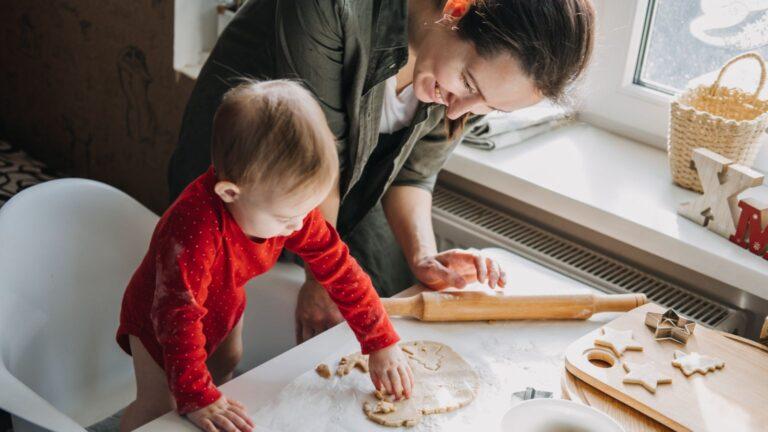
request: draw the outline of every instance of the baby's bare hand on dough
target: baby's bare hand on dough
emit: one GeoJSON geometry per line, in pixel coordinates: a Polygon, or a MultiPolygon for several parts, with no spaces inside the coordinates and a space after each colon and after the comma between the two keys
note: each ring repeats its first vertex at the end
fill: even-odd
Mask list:
{"type": "Polygon", "coordinates": [[[394,396],[396,401],[404,398],[410,398],[415,384],[413,374],[410,366],[404,354],[397,344],[394,344],[374,352],[369,355],[369,370],[372,381],[376,389],[387,393],[394,396]]]}
{"type": "Polygon", "coordinates": [[[221,396],[217,401],[200,409],[187,414],[187,418],[199,428],[206,432],[217,432],[221,431],[232,432],[249,432],[253,431],[254,424],[245,411],[245,407],[238,401],[221,396]]]}

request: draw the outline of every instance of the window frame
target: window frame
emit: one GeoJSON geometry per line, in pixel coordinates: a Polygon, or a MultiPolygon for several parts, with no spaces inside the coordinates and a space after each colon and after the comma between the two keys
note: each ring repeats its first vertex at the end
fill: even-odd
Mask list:
{"type": "Polygon", "coordinates": [[[635,83],[636,74],[643,55],[641,50],[647,26],[653,13],[649,8],[653,0],[594,0],[597,18],[596,39],[592,63],[578,92],[579,106],[579,118],[607,130],[659,148],[665,148],[669,119],[669,105],[672,99],[672,95],[635,83]]]}
{"type": "MultiPolygon", "coordinates": [[[[669,107],[674,95],[635,83],[638,69],[644,54],[641,50],[646,31],[650,27],[653,10],[649,8],[653,0],[593,0],[597,18],[596,38],[593,59],[582,84],[577,90],[578,110],[579,119],[609,131],[666,151],[669,122],[669,107]]],[[[763,172],[768,172],[768,132],[761,135],[762,146],[752,167],[763,172]]],[[[768,85],[762,96],[768,97],[768,85]]]]}

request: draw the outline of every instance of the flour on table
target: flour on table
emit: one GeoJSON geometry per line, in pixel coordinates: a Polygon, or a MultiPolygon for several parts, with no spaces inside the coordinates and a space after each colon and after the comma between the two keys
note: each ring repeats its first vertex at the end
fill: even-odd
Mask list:
{"type": "Polygon", "coordinates": [[[414,375],[415,387],[410,398],[397,401],[378,400],[382,396],[374,393],[363,402],[363,410],[369,419],[382,425],[394,427],[417,425],[426,415],[450,412],[465,406],[472,402],[477,394],[480,386],[480,379],[471,366],[448,346],[436,342],[422,341],[402,343],[401,348],[406,355],[414,375]]]}

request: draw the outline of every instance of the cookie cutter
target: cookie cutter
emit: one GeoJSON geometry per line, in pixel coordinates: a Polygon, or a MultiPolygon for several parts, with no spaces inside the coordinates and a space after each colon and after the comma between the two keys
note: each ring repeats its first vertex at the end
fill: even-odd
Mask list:
{"type": "Polygon", "coordinates": [[[670,340],[685,345],[690,337],[693,333],[695,328],[695,322],[681,316],[673,309],[669,309],[663,313],[650,312],[646,313],[645,324],[654,330],[654,336],[655,340],[670,340]]]}
{"type": "Polygon", "coordinates": [[[553,398],[553,393],[551,392],[539,390],[528,386],[525,390],[513,393],[513,399],[515,399],[523,401],[532,399],[545,398],[553,398]]]}

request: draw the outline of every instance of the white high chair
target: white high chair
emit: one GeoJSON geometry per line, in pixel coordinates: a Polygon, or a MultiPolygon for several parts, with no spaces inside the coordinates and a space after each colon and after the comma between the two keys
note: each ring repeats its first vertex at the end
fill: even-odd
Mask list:
{"type": "MultiPolygon", "coordinates": [[[[40,184],[21,192],[0,208],[0,409],[12,413],[15,432],[49,430],[58,432],[83,431],[85,426],[95,423],[125,407],[134,397],[135,388],[130,357],[123,353],[114,340],[122,295],[127,283],[146,252],[157,216],[126,194],[105,184],[83,179],[61,179],[40,184]]],[[[244,355],[239,368],[247,370],[295,346],[293,315],[297,293],[304,279],[303,269],[293,264],[278,263],[272,271],[247,283],[248,303],[244,320],[244,355]]]]}
{"type": "Polygon", "coordinates": [[[80,179],[61,179],[36,185],[16,195],[0,209],[0,409],[12,413],[15,432],[47,430],[59,432],[84,431],[84,426],[97,422],[124,407],[133,399],[135,390],[131,359],[119,349],[114,339],[124,288],[146,251],[157,216],[123,192],[101,183],[80,179]]]}

